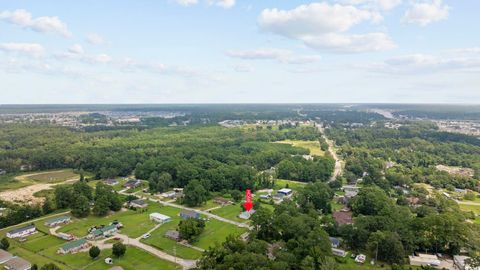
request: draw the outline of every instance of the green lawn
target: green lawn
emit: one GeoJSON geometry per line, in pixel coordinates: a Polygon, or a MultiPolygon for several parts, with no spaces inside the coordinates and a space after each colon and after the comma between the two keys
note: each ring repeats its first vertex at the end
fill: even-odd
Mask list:
{"type": "Polygon", "coordinates": [[[220,205],[216,203],[212,200],[208,200],[206,203],[200,206],[196,207],[194,207],[195,209],[204,210],[210,209],[216,207],[217,207],[220,205]]]}
{"type": "Polygon", "coordinates": [[[228,205],[224,206],[221,208],[213,210],[211,213],[219,216],[224,218],[239,222],[245,222],[245,220],[238,218],[238,216],[242,211],[240,204],[231,204],[233,205],[228,205]]]}
{"type": "Polygon", "coordinates": [[[68,266],[59,263],[55,260],[48,258],[36,253],[30,251],[21,247],[16,246],[14,247],[9,249],[8,251],[13,254],[22,258],[23,258],[32,263],[42,266],[45,264],[51,263],[53,262],[63,270],[68,270],[75,269],[68,266]]]}
{"type": "Polygon", "coordinates": [[[462,211],[473,211],[476,215],[480,215],[480,205],[473,205],[463,204],[459,203],[459,206],[462,211]]]}
{"type": "Polygon", "coordinates": [[[92,216],[82,219],[76,219],[71,223],[62,227],[59,231],[60,232],[70,233],[79,237],[86,236],[88,228],[94,225],[107,225],[114,220],[119,220],[125,227],[121,229],[121,233],[133,238],[137,238],[153,228],[157,224],[149,220],[149,213],[158,212],[169,216],[176,215],[181,211],[179,209],[161,205],[157,203],[150,202],[146,211],[140,210],[135,211],[131,210],[121,211],[106,217],[98,217],[92,216]]]}
{"type": "Polygon", "coordinates": [[[277,190],[282,188],[286,188],[287,183],[289,188],[297,191],[304,187],[307,183],[297,182],[288,180],[280,179],[276,179],[274,189],[277,190]]]}
{"type": "MultiPolygon", "coordinates": [[[[36,181],[34,182],[51,183],[56,183],[65,181],[70,179],[79,178],[78,174],[73,172],[73,170],[69,169],[64,170],[41,172],[29,175],[24,177],[27,180],[36,181]]],[[[17,177],[21,179],[22,176],[17,177]]]]}
{"type": "Polygon", "coordinates": [[[62,264],[70,267],[76,269],[78,269],[87,265],[93,261],[87,252],[81,252],[74,254],[57,254],[57,251],[60,245],[57,246],[52,246],[40,252],[39,254],[52,260],[57,262],[58,264],[62,264]]]}
{"type": "MultiPolygon", "coordinates": [[[[113,258],[113,265],[109,265],[105,264],[103,260],[97,260],[92,264],[88,267],[84,269],[89,270],[105,270],[109,269],[114,266],[121,266],[125,270],[156,270],[160,269],[165,270],[174,270],[181,269],[180,266],[167,261],[162,260],[157,257],[139,249],[129,246],[128,245],[126,253],[123,257],[119,258],[113,258]]],[[[102,250],[102,254],[111,254],[111,250],[102,250]]]]}
{"type": "Polygon", "coordinates": [[[193,245],[197,246],[204,249],[208,249],[210,247],[215,245],[215,243],[223,243],[227,237],[227,236],[231,234],[236,235],[240,235],[248,230],[237,226],[232,224],[222,222],[215,219],[211,219],[206,222],[206,226],[204,232],[200,236],[198,242],[193,243],[193,245]]]}
{"type": "Polygon", "coordinates": [[[311,141],[293,140],[285,140],[281,141],[278,141],[274,143],[280,143],[289,144],[293,146],[302,148],[307,149],[310,151],[310,155],[315,156],[323,156],[324,152],[321,150],[319,141],[311,141]]]}
{"type": "Polygon", "coordinates": [[[30,240],[20,245],[24,248],[36,253],[43,250],[53,246],[58,246],[64,243],[65,243],[65,241],[59,238],[49,235],[44,235],[31,240],[30,240]]]}
{"type": "Polygon", "coordinates": [[[21,188],[27,186],[31,185],[31,183],[27,181],[20,181],[16,179],[16,175],[12,174],[9,174],[5,175],[1,175],[0,178],[0,191],[12,190],[21,188]]]}

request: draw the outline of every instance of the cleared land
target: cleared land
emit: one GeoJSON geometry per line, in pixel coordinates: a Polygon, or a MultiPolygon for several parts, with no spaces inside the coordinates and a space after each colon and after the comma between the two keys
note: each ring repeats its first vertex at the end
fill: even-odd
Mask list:
{"type": "Polygon", "coordinates": [[[37,182],[48,183],[57,183],[72,179],[76,179],[80,176],[72,171],[74,170],[58,170],[60,171],[55,171],[43,172],[25,175],[19,176],[17,178],[18,180],[22,180],[24,179],[37,182]]]}
{"type": "Polygon", "coordinates": [[[286,140],[282,141],[278,141],[274,143],[280,143],[293,145],[293,146],[307,149],[310,151],[310,155],[315,156],[323,156],[324,152],[321,150],[319,141],[311,141],[293,140],[286,140]]]}

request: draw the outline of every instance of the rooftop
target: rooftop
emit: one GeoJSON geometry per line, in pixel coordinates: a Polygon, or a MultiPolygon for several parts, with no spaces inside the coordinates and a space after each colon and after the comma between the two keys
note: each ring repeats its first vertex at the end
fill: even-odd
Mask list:
{"type": "Polygon", "coordinates": [[[31,263],[24,259],[19,257],[16,257],[4,263],[4,267],[8,269],[15,270],[20,270],[29,269],[30,266],[31,268],[31,263]]]}
{"type": "Polygon", "coordinates": [[[66,251],[79,247],[87,243],[88,242],[84,239],[79,239],[67,243],[61,246],[61,250],[62,249],[66,251]]]}
{"type": "Polygon", "coordinates": [[[28,225],[28,226],[15,229],[8,232],[8,233],[13,234],[21,232],[32,229],[32,228],[36,228],[35,227],[34,225],[28,225]]]}

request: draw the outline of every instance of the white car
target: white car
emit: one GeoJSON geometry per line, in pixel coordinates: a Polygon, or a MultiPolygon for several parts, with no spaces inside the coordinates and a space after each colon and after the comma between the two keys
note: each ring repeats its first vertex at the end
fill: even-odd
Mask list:
{"type": "Polygon", "coordinates": [[[152,235],[149,233],[145,234],[141,237],[144,239],[146,239],[150,237],[152,235]]]}
{"type": "Polygon", "coordinates": [[[366,259],[366,255],[360,254],[356,256],[355,261],[355,262],[363,264],[364,263],[366,259]]]}

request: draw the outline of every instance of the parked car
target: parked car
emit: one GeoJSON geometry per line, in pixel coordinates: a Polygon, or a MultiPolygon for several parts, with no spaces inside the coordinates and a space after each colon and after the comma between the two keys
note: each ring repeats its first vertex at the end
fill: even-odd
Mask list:
{"type": "Polygon", "coordinates": [[[144,239],[146,239],[150,237],[152,235],[149,233],[145,234],[141,237],[144,239]]]}

